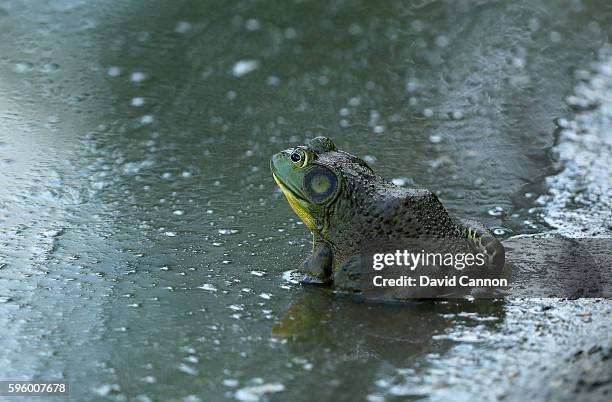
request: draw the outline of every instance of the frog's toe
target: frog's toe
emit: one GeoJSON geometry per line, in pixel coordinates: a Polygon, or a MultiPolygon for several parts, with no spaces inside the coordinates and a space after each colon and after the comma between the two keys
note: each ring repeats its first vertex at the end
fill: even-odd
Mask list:
{"type": "Polygon", "coordinates": [[[488,236],[483,236],[480,240],[481,246],[486,258],[487,258],[488,266],[495,268],[499,270],[502,269],[505,261],[505,250],[503,246],[499,240],[491,235],[486,235],[488,236]]]}
{"type": "Polygon", "coordinates": [[[297,279],[300,283],[305,284],[326,284],[332,281],[330,276],[315,275],[308,273],[300,272],[298,277],[297,279]]]}

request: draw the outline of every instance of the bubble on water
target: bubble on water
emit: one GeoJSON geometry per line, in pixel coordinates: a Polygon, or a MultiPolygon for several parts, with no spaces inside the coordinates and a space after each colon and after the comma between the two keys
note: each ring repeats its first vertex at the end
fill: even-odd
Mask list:
{"type": "Polygon", "coordinates": [[[192,24],[186,21],[180,21],[176,23],[175,30],[177,33],[184,34],[188,33],[192,28],[192,24]]]}
{"type": "Polygon", "coordinates": [[[144,125],[149,125],[155,122],[155,117],[152,115],[145,115],[140,118],[140,123],[144,125]]]}
{"type": "Polygon", "coordinates": [[[450,43],[448,37],[447,37],[444,35],[438,35],[435,39],[434,41],[436,46],[442,48],[447,47],[449,44],[450,43]]]}
{"type": "Polygon", "coordinates": [[[181,216],[185,214],[185,211],[181,210],[174,210],[173,213],[175,215],[181,216]]]}
{"type": "Polygon", "coordinates": [[[512,66],[519,69],[523,69],[525,67],[526,63],[525,59],[520,57],[516,57],[512,59],[512,66]]]}
{"type": "Polygon", "coordinates": [[[58,71],[60,67],[57,63],[50,62],[42,65],[41,70],[44,73],[52,73],[58,71]]]}
{"type": "Polygon", "coordinates": [[[340,115],[342,116],[346,116],[350,115],[350,113],[349,109],[345,108],[341,108],[339,112],[340,115]]]}
{"type": "Polygon", "coordinates": [[[371,155],[364,155],[363,158],[364,161],[369,164],[374,164],[377,162],[377,158],[375,156],[371,155]]]}
{"type": "Polygon", "coordinates": [[[29,62],[20,62],[16,63],[14,68],[15,72],[19,73],[23,73],[31,71],[33,68],[33,64],[29,62]]]}
{"type": "Polygon", "coordinates": [[[360,106],[361,102],[361,101],[360,97],[356,97],[358,96],[350,98],[348,104],[353,107],[355,107],[360,106]]]}
{"type": "Polygon", "coordinates": [[[118,393],[120,390],[120,386],[117,384],[102,384],[101,386],[95,387],[92,388],[92,392],[100,396],[105,397],[109,396],[113,393],[118,393]]]}
{"type": "Polygon", "coordinates": [[[237,229],[219,229],[218,232],[219,234],[226,235],[230,235],[235,234],[239,232],[237,229]]]}
{"type": "Polygon", "coordinates": [[[130,104],[135,107],[140,107],[144,105],[145,103],[145,99],[142,97],[134,97],[133,99],[132,97],[130,104]]]}
{"type": "Polygon", "coordinates": [[[284,31],[284,35],[286,39],[295,39],[297,36],[297,31],[293,28],[288,28],[284,31]]]}
{"type": "Polygon", "coordinates": [[[199,361],[199,360],[196,356],[190,355],[191,356],[187,356],[184,360],[191,363],[198,363],[199,361]]]}
{"type": "Polygon", "coordinates": [[[459,120],[463,119],[464,116],[462,111],[458,110],[456,110],[451,113],[451,118],[454,120],[459,120]]]}
{"type": "Polygon", "coordinates": [[[256,60],[241,60],[236,62],[232,68],[232,72],[235,77],[241,77],[252,72],[256,70],[260,67],[260,62],[256,60]]]}
{"type": "Polygon", "coordinates": [[[556,126],[562,128],[566,128],[570,126],[570,122],[568,119],[562,118],[557,118],[553,120],[553,121],[556,126]]]}
{"type": "Polygon", "coordinates": [[[249,272],[251,273],[250,274],[261,277],[265,275],[266,275],[266,273],[262,271],[258,271],[254,270],[249,272]]]}
{"type": "Polygon", "coordinates": [[[60,120],[59,116],[55,115],[52,115],[47,118],[48,123],[55,124],[59,123],[60,121],[60,120]]]}
{"type": "Polygon", "coordinates": [[[258,401],[267,394],[281,392],[285,390],[285,386],[280,383],[268,383],[265,384],[247,387],[239,389],[234,395],[236,399],[242,402],[256,402],[258,401]]]}
{"type": "Polygon", "coordinates": [[[259,30],[261,26],[258,20],[253,18],[249,18],[245,23],[245,28],[250,31],[255,31],[259,30]]]}
{"type": "Polygon", "coordinates": [[[362,28],[359,24],[356,23],[352,23],[349,27],[349,34],[357,36],[357,35],[361,35],[363,33],[363,29],[362,28]]]}
{"type": "Polygon", "coordinates": [[[148,79],[148,75],[146,73],[142,72],[132,72],[130,76],[130,81],[136,83],[140,83],[148,79]]]}
{"type": "Polygon", "coordinates": [[[263,299],[270,300],[272,296],[270,293],[267,293],[263,292],[259,294],[259,297],[263,299]]]}
{"type": "Polygon", "coordinates": [[[373,128],[374,133],[379,134],[383,133],[384,131],[384,127],[382,125],[378,125],[373,128]]]}
{"type": "Polygon", "coordinates": [[[225,379],[222,381],[223,385],[227,386],[228,387],[234,387],[238,386],[239,382],[237,379],[228,378],[230,379],[225,379]]]}
{"type": "Polygon", "coordinates": [[[411,78],[406,82],[406,86],[405,87],[407,92],[414,92],[418,90],[420,86],[420,82],[415,78],[411,78]]]}
{"type": "Polygon", "coordinates": [[[491,216],[501,216],[503,213],[504,212],[502,207],[496,206],[495,207],[488,210],[487,213],[491,216]]]}
{"type": "Polygon", "coordinates": [[[164,231],[164,235],[170,237],[175,237],[177,235],[176,232],[170,231],[166,231],[165,233],[164,231]]]}
{"type": "Polygon", "coordinates": [[[243,311],[245,307],[244,306],[243,304],[231,304],[233,305],[229,305],[228,308],[234,311],[243,311]]]}
{"type": "Polygon", "coordinates": [[[425,108],[423,111],[423,115],[426,117],[432,117],[434,113],[433,114],[433,110],[429,108],[425,108]]]}
{"type": "Polygon", "coordinates": [[[540,29],[541,25],[539,19],[535,17],[534,17],[530,19],[528,23],[528,26],[531,31],[537,31],[540,29]]]}
{"type": "Polygon", "coordinates": [[[396,177],[398,178],[393,178],[391,181],[394,185],[399,186],[404,186],[408,185],[411,181],[409,178],[403,177],[396,177]]]}
{"type": "Polygon", "coordinates": [[[200,289],[213,292],[217,292],[218,289],[213,285],[208,283],[205,283],[201,285],[196,288],[200,289]]]}
{"type": "Polygon", "coordinates": [[[270,86],[278,86],[280,83],[280,78],[276,76],[268,76],[266,80],[266,84],[270,86]]]}
{"type": "Polygon", "coordinates": [[[233,100],[237,97],[237,93],[235,91],[231,90],[227,92],[226,96],[229,101],[233,100]]]}
{"type": "Polygon", "coordinates": [[[508,232],[505,229],[501,228],[494,228],[493,230],[493,234],[498,235],[496,236],[501,236],[506,234],[508,232]]]}
{"type": "Polygon", "coordinates": [[[430,135],[429,140],[429,141],[434,144],[438,144],[442,142],[442,136],[438,134],[437,134],[430,135]]]}
{"type": "Polygon", "coordinates": [[[413,31],[417,32],[421,32],[425,29],[425,25],[421,20],[415,19],[410,23],[410,27],[413,31]]]}
{"type": "Polygon", "coordinates": [[[181,177],[186,178],[188,178],[192,176],[192,173],[188,171],[184,171],[181,173],[181,177]]]}
{"type": "Polygon", "coordinates": [[[562,36],[560,32],[556,31],[551,31],[549,35],[549,38],[553,43],[557,43],[561,42],[562,38],[562,36]]]}
{"type": "Polygon", "coordinates": [[[178,366],[178,370],[190,375],[192,375],[194,376],[199,374],[198,370],[186,364],[183,363],[178,366]]]}
{"type": "Polygon", "coordinates": [[[124,174],[132,175],[138,173],[143,169],[146,169],[151,167],[156,163],[152,160],[149,159],[138,162],[129,162],[124,165],[122,169],[124,174]]]}

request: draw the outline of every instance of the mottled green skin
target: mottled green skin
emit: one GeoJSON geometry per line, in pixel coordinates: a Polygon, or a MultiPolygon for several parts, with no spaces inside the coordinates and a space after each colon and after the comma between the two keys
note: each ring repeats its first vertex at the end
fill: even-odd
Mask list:
{"type": "Polygon", "coordinates": [[[313,235],[313,254],[304,263],[304,282],[322,283],[332,281],[335,287],[350,289],[346,273],[353,258],[373,241],[380,240],[398,241],[409,238],[448,238],[463,239],[474,249],[485,252],[494,266],[503,258],[503,246],[481,223],[469,221],[454,221],[434,193],[425,189],[414,189],[399,187],[378,175],[361,159],[345,152],[336,150],[332,141],[318,136],[301,149],[311,153],[308,166],[296,167],[289,157],[295,149],[286,150],[273,156],[271,163],[272,172],[291,204],[292,195],[300,199],[305,210],[298,213],[303,220],[306,213],[312,220],[309,227],[313,235]],[[338,178],[338,188],[334,196],[322,203],[311,203],[304,187],[304,176],[310,168],[317,165],[332,170],[338,178]]]}

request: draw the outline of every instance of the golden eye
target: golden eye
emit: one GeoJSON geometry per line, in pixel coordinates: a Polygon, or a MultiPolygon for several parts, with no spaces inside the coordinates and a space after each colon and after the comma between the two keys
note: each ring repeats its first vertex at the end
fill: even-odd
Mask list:
{"type": "Polygon", "coordinates": [[[298,163],[302,160],[302,156],[297,152],[293,152],[291,155],[291,159],[294,163],[298,163]]]}
{"type": "Polygon", "coordinates": [[[301,168],[307,164],[308,160],[307,154],[304,150],[300,148],[297,148],[291,153],[290,158],[291,160],[294,165],[301,168]]]}

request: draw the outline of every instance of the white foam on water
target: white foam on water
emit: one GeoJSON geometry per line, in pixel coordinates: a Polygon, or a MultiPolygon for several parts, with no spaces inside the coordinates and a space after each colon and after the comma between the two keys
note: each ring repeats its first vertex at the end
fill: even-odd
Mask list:
{"type": "Polygon", "coordinates": [[[541,217],[560,234],[573,237],[604,237],[610,233],[612,220],[612,51],[608,49],[601,52],[600,61],[593,64],[593,71],[587,79],[577,84],[574,95],[569,97],[571,106],[582,108],[575,115],[573,120],[561,122],[559,141],[554,150],[558,155],[558,162],[562,168],[559,173],[546,179],[547,193],[539,198],[538,202],[543,205],[541,217]]]}

